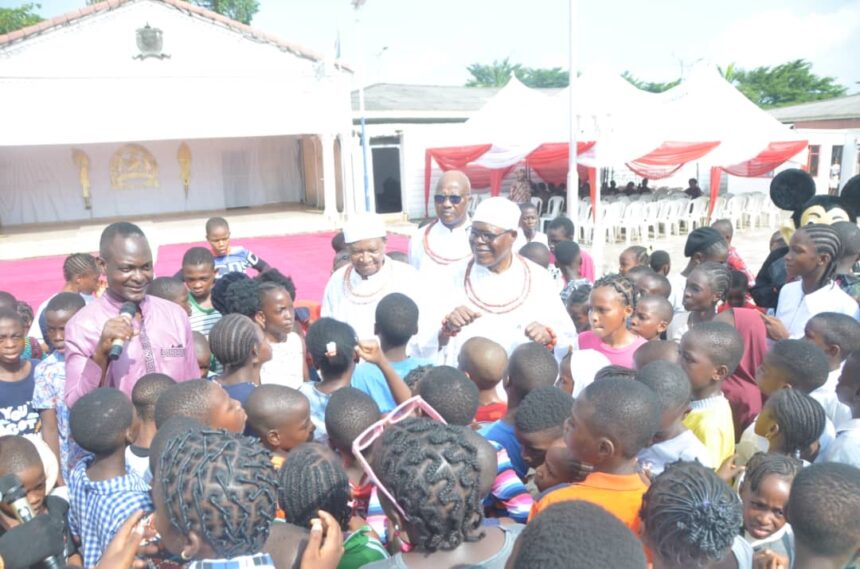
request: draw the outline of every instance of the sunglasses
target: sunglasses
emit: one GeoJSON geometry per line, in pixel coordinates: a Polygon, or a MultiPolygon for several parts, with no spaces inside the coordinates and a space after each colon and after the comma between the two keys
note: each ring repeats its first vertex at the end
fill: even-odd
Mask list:
{"type": "Polygon", "coordinates": [[[390,501],[405,520],[409,520],[409,518],[392,494],[385,487],[377,477],[364,456],[363,451],[370,447],[376,440],[382,436],[386,428],[414,416],[415,410],[420,410],[428,417],[445,425],[446,421],[434,409],[419,396],[415,396],[405,401],[380,420],[370,426],[355,439],[352,446],[352,452],[369,479],[384,496],[390,501]]]}
{"type": "Polygon", "coordinates": [[[434,194],[434,202],[440,205],[444,203],[447,199],[453,205],[458,205],[462,202],[464,198],[458,195],[450,195],[434,194]]]}

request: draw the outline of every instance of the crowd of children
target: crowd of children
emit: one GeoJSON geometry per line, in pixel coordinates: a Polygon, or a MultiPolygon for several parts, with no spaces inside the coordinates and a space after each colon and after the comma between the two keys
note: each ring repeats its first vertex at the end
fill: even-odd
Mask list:
{"type": "MultiPolygon", "coordinates": [[[[462,343],[453,368],[414,353],[423,308],[405,293],[389,293],[375,305],[374,338],[358,337],[353,327],[334,318],[298,316],[293,280],[232,241],[227,220],[213,217],[206,224],[207,247],[188,248],[175,275],[152,279],[145,293],[175,303],[187,314],[200,375],[179,378],[152,371],[136,379],[129,394],[106,384],[66,399],[66,326],[97,291],[101,261],[83,253],[69,256],[63,268],[64,287],[35,310],[0,291],[0,476],[16,476],[35,515],[48,515],[56,524],[65,563],[86,568],[173,567],[240,569],[247,567],[394,568],[429,566],[502,568],[641,567],[847,568],[860,561],[860,322],[851,269],[860,256],[860,230],[819,225],[801,226],[790,239],[785,264],[790,278],[771,313],[755,305],[748,293],[755,279],[732,244],[733,226],[725,219],[687,235],[684,270],[673,274],[669,254],[634,245],[620,253],[618,272],[593,281],[593,262],[573,239],[570,220],[558,218],[540,233],[535,207],[524,203],[515,249],[551,274],[579,337],[560,361],[545,345],[528,341],[510,351],[489,337],[472,337],[462,343]]],[[[0,544],[22,524],[14,507],[0,499],[0,544]]],[[[335,237],[335,265],[351,262],[347,245],[335,237]]]]}

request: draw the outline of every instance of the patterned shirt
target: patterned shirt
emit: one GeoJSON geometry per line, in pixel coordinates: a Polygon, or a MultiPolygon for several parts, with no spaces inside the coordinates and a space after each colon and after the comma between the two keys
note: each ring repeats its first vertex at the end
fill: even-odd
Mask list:
{"type": "Polygon", "coordinates": [[[268,553],[257,553],[257,554],[241,556],[229,559],[207,560],[199,560],[190,562],[186,565],[186,569],[274,569],[276,567],[272,558],[268,553]]]}
{"type": "Polygon", "coordinates": [[[85,567],[92,567],[96,565],[118,530],[131,515],[140,510],[152,512],[154,507],[149,494],[149,486],[138,476],[126,467],[126,475],[102,481],[92,482],[87,475],[87,469],[95,458],[88,455],[80,461],[72,471],[68,480],[70,503],[69,523],[72,534],[81,541],[81,549],[85,567]]]}
{"type": "Polygon", "coordinates": [[[269,265],[250,251],[240,246],[232,246],[228,254],[221,256],[214,255],[214,261],[216,273],[216,280],[231,272],[240,272],[245,273],[249,267],[261,272],[269,268],[269,265]]]}
{"type": "Polygon", "coordinates": [[[496,514],[496,517],[509,517],[517,522],[522,523],[526,522],[533,504],[533,499],[520,478],[516,475],[506,449],[500,444],[491,440],[487,440],[497,451],[497,476],[492,486],[490,494],[484,499],[483,504],[488,514],[496,514]]]}
{"type": "Polygon", "coordinates": [[[199,332],[208,338],[209,333],[212,327],[221,319],[222,315],[216,308],[202,308],[193,295],[189,292],[188,295],[189,304],[191,308],[191,314],[189,318],[192,331],[199,332]]]}
{"type": "Polygon", "coordinates": [[[23,379],[16,381],[0,381],[0,435],[29,435],[39,433],[41,429],[40,417],[37,411],[33,406],[34,380],[34,370],[39,361],[31,360],[29,374],[23,379]]]}
{"type": "Polygon", "coordinates": [[[64,480],[68,480],[69,473],[74,466],[86,453],[70,438],[69,415],[69,409],[64,401],[65,385],[65,360],[62,352],[54,351],[36,366],[35,373],[35,383],[33,399],[33,406],[37,411],[54,410],[56,415],[59,443],[61,470],[64,480]]]}

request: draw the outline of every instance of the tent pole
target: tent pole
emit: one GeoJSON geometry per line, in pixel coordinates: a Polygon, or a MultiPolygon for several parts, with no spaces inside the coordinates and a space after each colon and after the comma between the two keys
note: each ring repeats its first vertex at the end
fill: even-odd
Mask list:
{"type": "Polygon", "coordinates": [[[579,185],[577,166],[577,137],[578,133],[576,95],[576,70],[578,59],[577,44],[578,38],[576,33],[577,25],[577,8],[578,0],[569,0],[569,13],[570,17],[569,28],[569,96],[570,128],[569,151],[569,170],[567,179],[566,206],[567,217],[577,223],[581,222],[577,218],[578,209],[579,185]]]}

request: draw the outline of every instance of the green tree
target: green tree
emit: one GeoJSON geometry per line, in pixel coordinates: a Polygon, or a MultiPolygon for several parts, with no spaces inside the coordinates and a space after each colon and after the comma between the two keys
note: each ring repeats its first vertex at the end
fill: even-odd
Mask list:
{"type": "Polygon", "coordinates": [[[524,68],[521,75],[518,74],[518,78],[520,78],[525,85],[535,88],[561,88],[569,86],[569,72],[557,67],[553,68],[524,68]]]}
{"type": "Polygon", "coordinates": [[[0,8],[0,34],[4,34],[38,23],[44,19],[34,11],[41,8],[41,4],[26,3],[16,8],[0,8]]]}
{"type": "Polygon", "coordinates": [[[668,90],[676,86],[680,83],[680,78],[669,82],[651,82],[642,80],[637,78],[628,71],[624,71],[621,76],[633,85],[641,90],[654,93],[660,93],[668,90]]]}
{"type": "Polygon", "coordinates": [[[731,79],[724,74],[743,94],[763,109],[828,99],[845,95],[847,90],[844,86],[839,85],[833,77],[821,77],[811,72],[811,63],[801,58],[774,67],[762,66],[748,71],[735,68],[731,79]]]}
{"type": "Polygon", "coordinates": [[[194,4],[213,11],[245,24],[250,24],[252,19],[259,9],[259,4],[258,0],[185,0],[194,4]]]}
{"type": "Polygon", "coordinates": [[[519,64],[511,64],[508,57],[500,61],[495,60],[489,65],[474,63],[466,67],[472,77],[466,84],[467,87],[503,87],[515,73],[519,79],[523,67],[519,64]]]}

